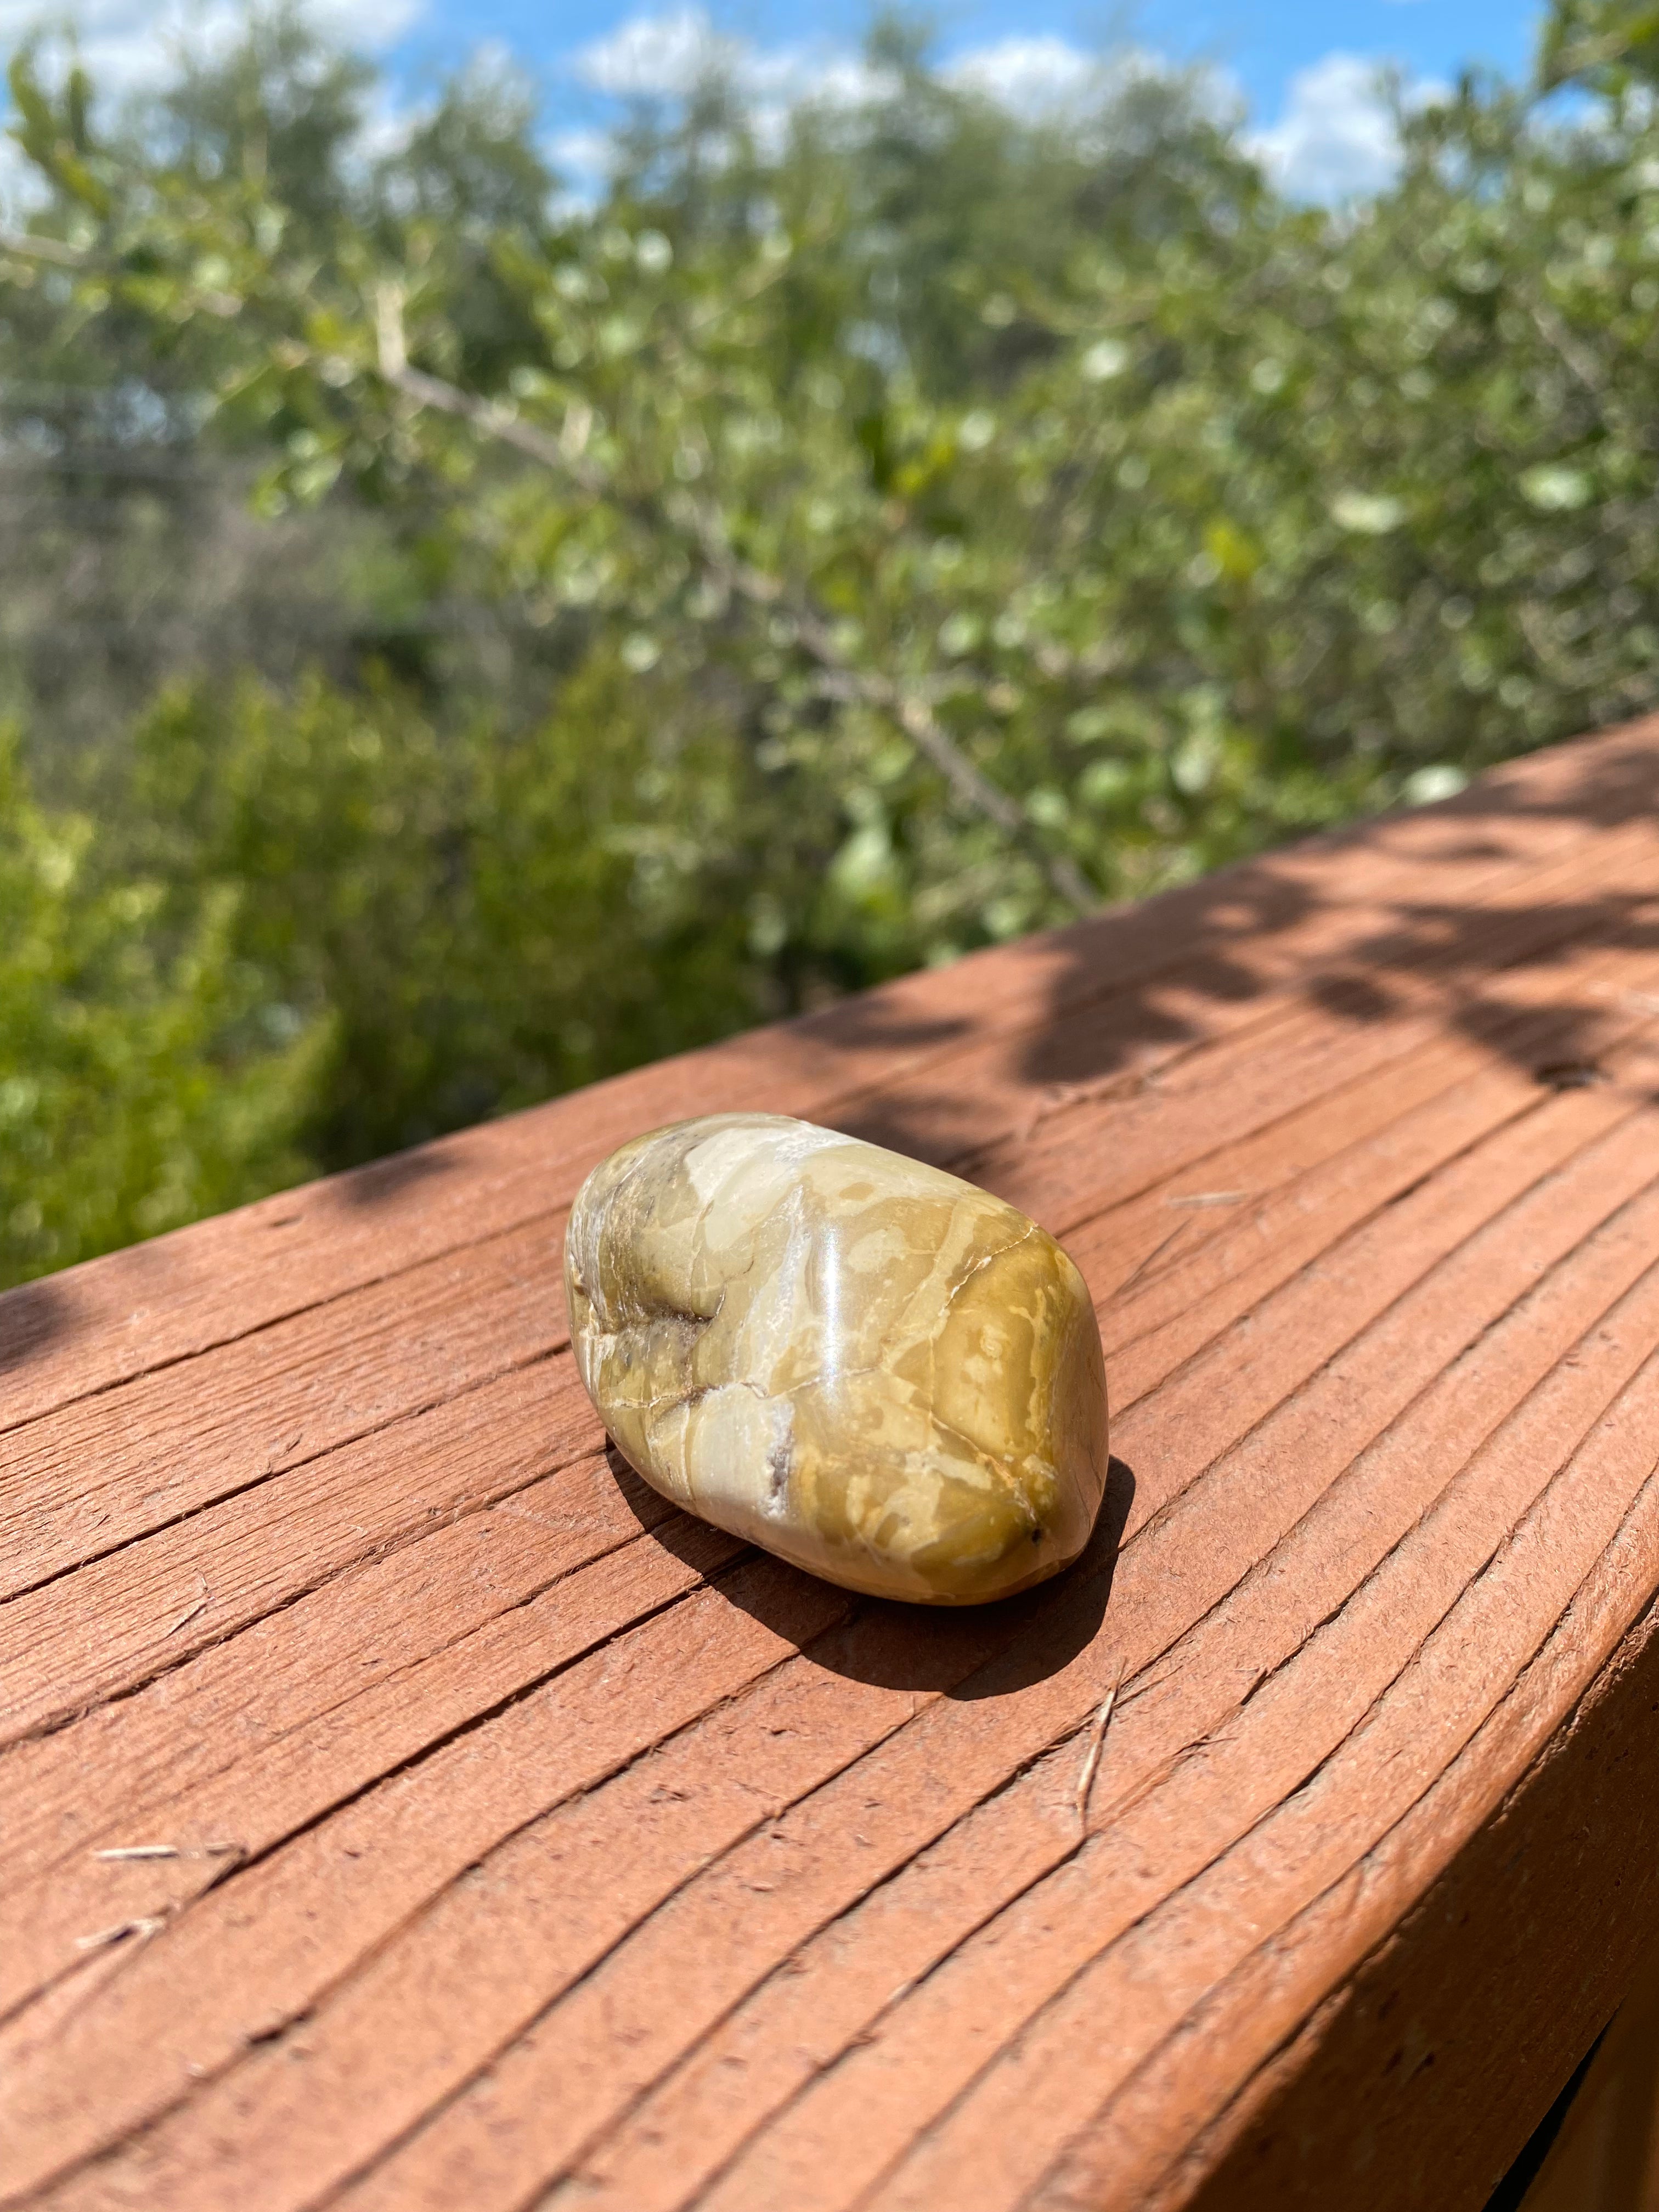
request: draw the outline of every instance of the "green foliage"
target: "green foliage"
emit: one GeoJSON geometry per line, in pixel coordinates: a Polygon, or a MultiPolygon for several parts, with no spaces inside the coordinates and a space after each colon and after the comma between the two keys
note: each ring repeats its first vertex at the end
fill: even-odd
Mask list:
{"type": "MultiPolygon", "coordinates": [[[[1318,823],[1444,790],[1504,755],[1648,706],[1658,690],[1659,137],[1642,9],[1564,0],[1546,27],[1535,88],[1474,82],[1404,122],[1405,161],[1389,192],[1335,213],[1285,203],[1188,82],[1103,73],[1096,98],[1040,128],[938,76],[902,25],[878,31],[867,99],[799,108],[780,138],[720,82],[617,133],[610,183],[592,209],[551,198],[529,94],[508,75],[468,75],[382,160],[358,152],[369,78],[283,18],[101,133],[86,85],[18,58],[15,130],[52,197],[0,256],[0,354],[99,395],[104,451],[164,450],[253,492],[269,545],[308,548],[339,619],[311,676],[260,647],[179,649],[135,738],[33,753],[104,826],[70,904],[153,883],[167,943],[216,943],[252,997],[316,1047],[288,1123],[314,1162],[336,1165],[1068,914],[1094,896],[1144,893],[1318,823]]],[[[80,449],[86,415],[23,406],[12,435],[48,456],[80,449]]],[[[145,1224],[129,1210],[61,1254],[145,1224]]]]}
{"type": "Polygon", "coordinates": [[[1634,82],[1651,82],[1659,72],[1659,10],[1647,0],[1559,0],[1546,23],[1540,45],[1540,78],[1548,89],[1577,79],[1618,97],[1634,82]]]}
{"type": "Polygon", "coordinates": [[[236,892],[228,886],[191,898],[141,875],[112,879],[98,867],[94,826],[87,818],[44,813],[33,802],[10,737],[0,738],[0,1277],[15,1281],[255,1196],[305,1171],[296,1134],[325,1084],[331,1037],[328,1019],[272,1021],[278,1010],[261,1003],[259,975],[235,956],[236,892]]]}
{"type": "Polygon", "coordinates": [[[313,1099],[303,1134],[319,1159],[361,1159],[696,1042],[757,1014],[744,982],[743,900],[750,872],[734,745],[722,732],[687,726],[613,659],[597,654],[562,686],[555,710],[536,727],[505,734],[489,723],[447,736],[384,686],[351,696],[313,680],[287,699],[248,683],[228,697],[185,691],[164,701],[141,728],[118,807],[120,862],[188,900],[203,884],[235,897],[228,937],[246,971],[260,976],[273,1018],[301,1032],[325,1029],[346,1047],[313,1099]]]}

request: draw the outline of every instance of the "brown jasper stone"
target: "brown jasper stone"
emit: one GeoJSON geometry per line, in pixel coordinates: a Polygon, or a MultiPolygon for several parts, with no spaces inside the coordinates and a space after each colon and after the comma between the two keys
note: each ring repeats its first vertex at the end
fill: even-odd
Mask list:
{"type": "Polygon", "coordinates": [[[1006,1204],[947,1173],[805,1122],[759,1114],[725,1114],[680,1123],[631,1140],[593,1170],[575,1198],[566,1238],[566,1280],[575,1355],[583,1381],[617,1445],[645,1480],[689,1510],[831,1581],[860,1591],[926,1602],[967,1604],[1005,1596],[1060,1571],[1087,1541],[1103,1494],[1107,1465],[1107,1415],[1101,1338],[1082,1276],[1054,1238],[1006,1204]]]}

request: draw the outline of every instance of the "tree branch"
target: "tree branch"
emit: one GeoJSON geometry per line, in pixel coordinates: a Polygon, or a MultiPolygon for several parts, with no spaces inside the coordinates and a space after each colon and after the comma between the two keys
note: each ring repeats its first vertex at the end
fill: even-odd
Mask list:
{"type": "Polygon", "coordinates": [[[0,228],[0,251],[21,258],[31,258],[67,267],[84,267],[89,258],[82,251],[58,240],[0,228]]]}
{"type": "MultiPolygon", "coordinates": [[[[987,778],[963,752],[921,694],[854,665],[840,647],[830,623],[811,605],[793,598],[781,580],[734,557],[713,517],[699,507],[692,531],[703,565],[726,590],[751,605],[788,615],[800,647],[834,680],[836,690],[888,714],[945,781],[959,805],[985,819],[1039,866],[1054,895],[1080,913],[1098,904],[1098,894],[1068,855],[1052,852],[1016,799],[987,778]]],[[[589,497],[608,499],[655,531],[668,520],[657,501],[618,494],[604,469],[583,454],[591,415],[571,409],[563,434],[556,437],[503,407],[409,365],[399,288],[384,283],[374,295],[374,316],[380,371],[384,381],[416,404],[465,419],[482,434],[511,447],[565,477],[589,497]]]]}

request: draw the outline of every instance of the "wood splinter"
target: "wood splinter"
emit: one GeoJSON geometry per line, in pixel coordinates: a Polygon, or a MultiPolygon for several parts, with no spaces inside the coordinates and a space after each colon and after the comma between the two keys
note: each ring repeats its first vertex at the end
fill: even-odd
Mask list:
{"type": "Polygon", "coordinates": [[[212,1858],[246,1853],[246,1845],[236,1841],[220,1841],[191,1847],[165,1844],[149,1844],[97,1849],[92,1855],[97,1861],[106,1862],[158,1861],[191,1858],[212,1858]]]}
{"type": "Polygon", "coordinates": [[[148,1938],[160,1932],[165,1924],[165,1916],[147,1916],[126,1919],[91,1935],[76,1939],[75,1948],[77,1952],[86,1953],[106,1947],[131,1936],[148,1938]]]}
{"type": "Polygon", "coordinates": [[[164,1638],[175,1634],[201,1613],[210,1601],[210,1591],[205,1577],[198,1569],[198,1578],[202,1589],[199,1598],[164,1632],[164,1638]]]}
{"type": "Polygon", "coordinates": [[[1089,1799],[1103,1753],[1104,1735],[1123,1680],[1124,1662],[1120,1658],[1117,1673],[1091,1723],[1089,1742],[1079,1775],[1075,1794],[1076,1810],[1080,1833],[1086,1836],[1089,1799]]]}

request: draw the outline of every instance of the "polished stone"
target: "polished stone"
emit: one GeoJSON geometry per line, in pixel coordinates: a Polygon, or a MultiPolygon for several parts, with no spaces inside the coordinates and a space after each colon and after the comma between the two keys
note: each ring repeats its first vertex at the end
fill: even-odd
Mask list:
{"type": "Polygon", "coordinates": [[[1052,1237],[1008,1205],[945,1172],[803,1121],[751,1113],[690,1120],[633,1139],[594,1169],[576,1196],[566,1238],[566,1282],[575,1355],[583,1381],[616,1444],[644,1480],[691,1513],[853,1589],[926,1602],[965,1604],[1006,1595],[1059,1571],[1088,1540],[1108,1467],[1105,1386],[1099,1331],[1081,1274],[1052,1237]]]}

